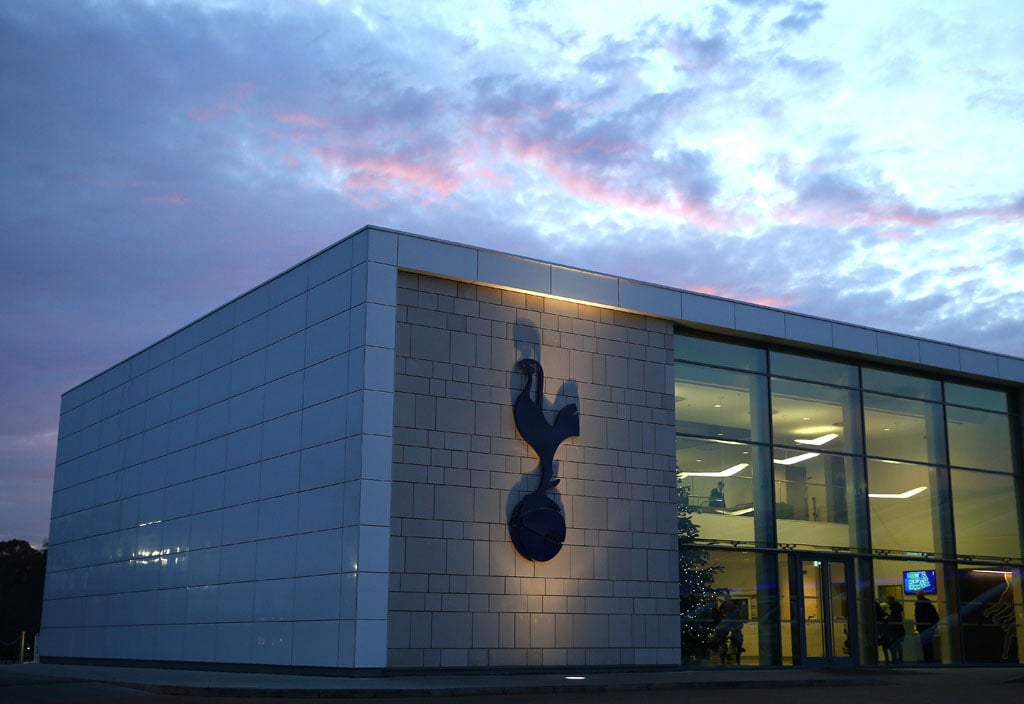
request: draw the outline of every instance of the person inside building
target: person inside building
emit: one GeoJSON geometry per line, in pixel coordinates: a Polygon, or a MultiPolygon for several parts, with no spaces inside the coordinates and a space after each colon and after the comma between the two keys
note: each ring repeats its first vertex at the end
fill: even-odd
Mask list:
{"type": "Polygon", "coordinates": [[[724,481],[718,481],[717,485],[710,490],[708,506],[712,508],[725,508],[726,504],[725,501],[724,490],[725,486],[724,481]]]}
{"type": "Polygon", "coordinates": [[[736,664],[740,663],[741,654],[744,652],[743,643],[742,623],[740,617],[739,606],[730,594],[726,594],[722,602],[716,609],[715,624],[712,636],[715,650],[718,654],[722,664],[728,664],[734,660],[736,664]]]}
{"type": "Polygon", "coordinates": [[[886,618],[886,623],[890,641],[889,648],[893,664],[899,664],[903,663],[903,642],[906,632],[903,621],[904,619],[904,609],[902,604],[896,600],[894,596],[890,595],[886,598],[888,609],[888,614],[886,618]]]}
{"type": "Polygon", "coordinates": [[[886,603],[875,601],[876,624],[875,622],[876,630],[877,644],[882,650],[885,665],[891,663],[890,654],[890,630],[887,623],[888,612],[886,603]]]}
{"type": "Polygon", "coordinates": [[[938,612],[934,605],[927,597],[923,591],[918,591],[916,595],[915,610],[915,627],[920,639],[923,655],[924,662],[934,662],[934,639],[939,619],[938,612]]]}

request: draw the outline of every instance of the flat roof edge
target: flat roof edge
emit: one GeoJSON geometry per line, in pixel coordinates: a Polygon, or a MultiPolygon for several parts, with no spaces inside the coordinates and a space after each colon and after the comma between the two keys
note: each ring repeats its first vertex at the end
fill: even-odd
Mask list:
{"type": "Polygon", "coordinates": [[[560,298],[660,318],[695,327],[820,350],[887,361],[1001,383],[1024,385],[1024,358],[818,316],[634,279],[385,227],[367,224],[276,274],[65,391],[62,398],[231,305],[260,288],[283,277],[344,242],[364,233],[379,233],[397,238],[396,267],[402,270],[459,281],[560,298]]]}

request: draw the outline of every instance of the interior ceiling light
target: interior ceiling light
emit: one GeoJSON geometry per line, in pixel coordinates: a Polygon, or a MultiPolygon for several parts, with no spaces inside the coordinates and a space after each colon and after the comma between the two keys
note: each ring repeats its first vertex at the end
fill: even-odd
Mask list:
{"type": "Polygon", "coordinates": [[[906,499],[921,493],[928,489],[924,486],[920,486],[898,494],[872,493],[867,494],[871,498],[902,499],[906,499]]]}
{"type": "Polygon", "coordinates": [[[804,439],[798,438],[794,440],[795,443],[805,445],[821,446],[839,437],[838,433],[829,433],[812,439],[804,439]]]}
{"type": "Polygon", "coordinates": [[[692,476],[707,477],[729,477],[737,474],[749,466],[749,463],[740,463],[718,472],[682,472],[678,474],[679,478],[684,478],[692,476]]]}
{"type": "Polygon", "coordinates": [[[813,452],[809,452],[785,459],[773,459],[773,463],[784,465],[791,465],[811,459],[820,455],[820,453],[813,452]]]}
{"type": "Polygon", "coordinates": [[[749,514],[754,512],[754,507],[749,507],[741,509],[727,512],[728,515],[738,516],[743,515],[749,514]]]}

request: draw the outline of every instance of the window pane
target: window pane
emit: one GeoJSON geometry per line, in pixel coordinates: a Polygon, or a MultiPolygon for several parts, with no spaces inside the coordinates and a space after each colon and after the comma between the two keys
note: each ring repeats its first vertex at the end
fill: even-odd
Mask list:
{"type": "Polygon", "coordinates": [[[856,366],[837,363],[814,358],[777,352],[770,352],[771,370],[772,375],[791,377],[824,383],[845,386],[857,386],[857,370],[856,366]]]}
{"type": "Polygon", "coordinates": [[[947,403],[985,409],[1003,413],[1008,411],[1007,395],[1003,392],[947,382],[945,386],[945,397],[947,403]]]}
{"type": "Polygon", "coordinates": [[[675,387],[676,427],[678,432],[731,439],[762,441],[766,439],[766,381],[764,377],[737,371],[730,371],[688,364],[675,363],[675,387]]]}
{"type": "Polygon", "coordinates": [[[755,541],[754,515],[755,473],[762,471],[759,448],[742,443],[713,441],[676,436],[677,486],[681,512],[693,512],[692,520],[698,526],[698,538],[728,541],[755,541]]]}
{"type": "Polygon", "coordinates": [[[675,335],[675,358],[682,361],[691,362],[697,362],[758,372],[765,372],[766,356],[764,351],[759,349],[683,335],[675,335]]]}
{"type": "Polygon", "coordinates": [[[952,496],[957,554],[964,555],[1022,558],[1019,525],[1020,503],[1017,495],[1014,478],[1010,476],[965,470],[951,470],[952,496]]]}
{"type": "MultiPolygon", "coordinates": [[[[874,598],[876,611],[875,624],[876,634],[889,638],[898,632],[898,624],[888,621],[889,609],[886,602],[890,596],[903,607],[903,624],[904,636],[900,644],[903,661],[907,663],[927,662],[948,663],[952,661],[953,639],[957,637],[955,619],[950,618],[943,567],[938,563],[875,559],[873,563],[875,591],[874,598]],[[939,622],[927,627],[925,623],[933,623],[937,615],[939,622]],[[918,597],[918,590],[926,592],[918,597]],[[882,613],[877,611],[881,604],[882,613]]],[[[877,645],[878,662],[884,662],[885,652],[877,645]]]]}
{"type": "Polygon", "coordinates": [[[854,458],[822,454],[799,463],[783,466],[776,463],[774,469],[774,485],[778,542],[783,544],[806,545],[822,547],[858,547],[856,528],[856,480],[854,458]]]}
{"type": "Polygon", "coordinates": [[[868,490],[872,548],[909,552],[938,552],[941,540],[937,523],[939,495],[937,473],[934,467],[908,464],[889,460],[868,460],[868,490]]]}
{"type": "Polygon", "coordinates": [[[942,401],[940,382],[936,380],[868,368],[863,368],[862,373],[862,384],[864,389],[895,395],[932,401],[942,401]]]}
{"type": "Polygon", "coordinates": [[[866,452],[870,455],[930,463],[943,463],[944,436],[942,432],[941,407],[937,404],[865,393],[863,397],[864,409],[866,452]]]}
{"type": "Polygon", "coordinates": [[[775,555],[741,551],[705,550],[683,547],[680,554],[680,605],[683,660],[685,664],[738,665],[776,665],[782,663],[778,648],[778,585],[775,555]]]}
{"type": "Polygon", "coordinates": [[[952,406],[947,406],[947,430],[949,441],[950,464],[1004,472],[1013,472],[1012,447],[1010,437],[1009,417],[1001,414],[952,406]]]}
{"type": "Polygon", "coordinates": [[[798,453],[784,453],[786,457],[776,455],[776,462],[806,455],[811,456],[823,450],[846,452],[858,452],[860,448],[859,420],[860,414],[856,391],[773,378],[771,383],[773,438],[775,443],[802,448],[798,453]]]}
{"type": "Polygon", "coordinates": [[[982,567],[965,567],[958,570],[958,581],[960,601],[959,607],[965,660],[971,663],[1024,663],[1024,644],[1021,637],[1024,626],[1021,622],[1021,615],[1024,611],[1021,575],[1020,569],[1000,566],[982,567]]]}

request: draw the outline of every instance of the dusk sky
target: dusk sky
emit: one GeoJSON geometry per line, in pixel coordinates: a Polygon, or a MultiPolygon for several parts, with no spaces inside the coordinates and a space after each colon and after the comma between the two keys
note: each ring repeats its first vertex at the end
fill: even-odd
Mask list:
{"type": "Polygon", "coordinates": [[[1016,356],[1024,352],[1024,4],[1010,0],[793,2],[783,0],[508,2],[409,2],[6,0],[0,4],[0,521],[0,540],[18,537],[38,545],[47,537],[60,394],[368,223],[1016,356]]]}

